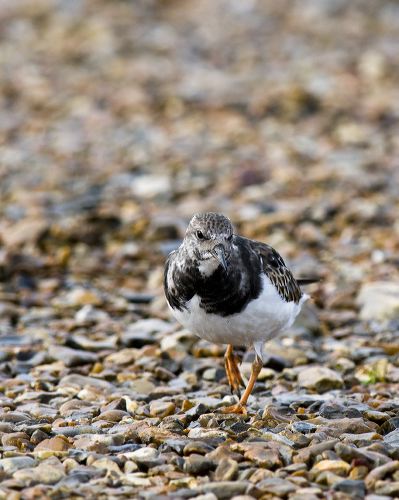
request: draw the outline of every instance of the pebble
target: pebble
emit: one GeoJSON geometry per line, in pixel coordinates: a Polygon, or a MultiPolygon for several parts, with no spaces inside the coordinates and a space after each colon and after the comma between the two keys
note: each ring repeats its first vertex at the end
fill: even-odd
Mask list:
{"type": "Polygon", "coordinates": [[[299,374],[298,379],[298,384],[302,387],[309,389],[313,389],[320,393],[321,393],[342,387],[343,383],[341,375],[334,371],[326,367],[320,366],[317,366],[302,370],[299,374]]]}
{"type": "Polygon", "coordinates": [[[361,308],[360,313],[360,318],[366,321],[370,320],[384,321],[397,318],[399,313],[399,285],[393,282],[389,282],[377,281],[379,282],[367,283],[362,286],[357,297],[357,302],[361,308]]]}
{"type": "Polygon", "coordinates": [[[72,349],[67,347],[61,346],[52,346],[49,350],[49,355],[54,359],[62,361],[66,366],[71,367],[95,363],[98,359],[96,354],[82,350],[72,349]]]}
{"type": "Polygon", "coordinates": [[[0,466],[6,475],[11,475],[20,469],[31,468],[36,464],[36,460],[34,458],[27,456],[17,456],[13,457],[5,458],[0,459],[0,466]]]}
{"type": "Polygon", "coordinates": [[[170,402],[157,401],[153,401],[150,405],[150,415],[153,417],[158,417],[162,418],[171,415],[175,412],[175,407],[174,403],[170,402]]]}
{"type": "Polygon", "coordinates": [[[129,454],[129,459],[132,460],[141,466],[144,466],[149,468],[154,467],[163,463],[163,459],[160,454],[156,449],[148,447],[144,447],[130,453],[129,454]]]}

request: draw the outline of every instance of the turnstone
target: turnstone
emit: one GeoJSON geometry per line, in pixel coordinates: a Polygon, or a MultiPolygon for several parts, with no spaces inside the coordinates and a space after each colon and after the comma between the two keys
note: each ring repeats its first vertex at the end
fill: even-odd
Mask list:
{"type": "Polygon", "coordinates": [[[248,384],[238,404],[222,409],[226,413],[246,413],[245,407],[263,364],[263,344],[285,329],[292,325],[302,306],[309,296],[301,291],[300,285],[317,281],[312,279],[296,280],[278,253],[269,245],[234,234],[230,220],[220,213],[198,213],[191,219],[181,246],[170,254],[165,265],[164,284],[166,299],[173,315],[181,324],[199,337],[215,343],[227,344],[225,359],[225,369],[232,392],[240,393],[240,386],[244,386],[238,365],[238,359],[233,350],[234,346],[254,347],[255,355],[248,384]]]}

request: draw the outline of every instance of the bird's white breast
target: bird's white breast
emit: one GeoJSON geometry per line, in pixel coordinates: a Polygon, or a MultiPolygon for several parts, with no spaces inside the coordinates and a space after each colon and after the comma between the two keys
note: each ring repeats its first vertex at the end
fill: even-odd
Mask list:
{"type": "Polygon", "coordinates": [[[244,346],[252,345],[256,343],[265,342],[281,331],[291,326],[308,296],[304,294],[298,304],[284,301],[278,293],[275,287],[266,275],[262,275],[262,290],[258,298],[250,302],[241,312],[224,317],[212,313],[208,313],[200,307],[200,298],[197,294],[186,304],[187,308],[180,311],[171,308],[173,314],[180,323],[198,336],[211,342],[244,346]]]}

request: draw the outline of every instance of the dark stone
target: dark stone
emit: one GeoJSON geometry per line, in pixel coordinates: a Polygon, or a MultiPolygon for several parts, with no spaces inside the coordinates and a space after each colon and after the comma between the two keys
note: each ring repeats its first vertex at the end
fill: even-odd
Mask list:
{"type": "Polygon", "coordinates": [[[292,424],[292,427],[294,431],[300,432],[304,434],[312,433],[316,431],[317,427],[316,425],[309,423],[305,421],[300,421],[292,424]]]}
{"type": "Polygon", "coordinates": [[[346,479],[334,484],[333,488],[335,491],[339,491],[347,494],[354,499],[363,499],[366,493],[366,489],[364,481],[360,480],[354,480],[346,479]]]}

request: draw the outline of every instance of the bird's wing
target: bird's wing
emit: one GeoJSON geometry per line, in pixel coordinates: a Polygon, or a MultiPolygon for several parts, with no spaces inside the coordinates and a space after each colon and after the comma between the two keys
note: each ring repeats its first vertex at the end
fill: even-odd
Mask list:
{"type": "Polygon", "coordinates": [[[249,240],[252,250],[257,253],[262,263],[262,267],[264,272],[277,289],[280,296],[287,302],[292,302],[299,303],[300,300],[303,294],[298,283],[286,265],[284,261],[277,251],[268,245],[260,242],[249,240]]]}

